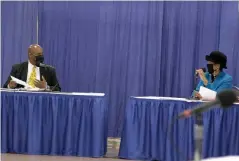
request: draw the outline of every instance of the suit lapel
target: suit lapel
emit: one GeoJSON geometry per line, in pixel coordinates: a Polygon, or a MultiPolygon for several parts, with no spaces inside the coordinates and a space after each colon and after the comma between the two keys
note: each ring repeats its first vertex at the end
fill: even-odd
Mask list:
{"type": "Polygon", "coordinates": [[[22,76],[22,80],[26,82],[27,80],[28,68],[28,64],[26,61],[23,65],[22,73],[23,71],[22,76]]]}
{"type": "Polygon", "coordinates": [[[42,82],[42,76],[44,76],[44,71],[45,69],[41,67],[39,68],[40,72],[40,79],[42,82]]]}

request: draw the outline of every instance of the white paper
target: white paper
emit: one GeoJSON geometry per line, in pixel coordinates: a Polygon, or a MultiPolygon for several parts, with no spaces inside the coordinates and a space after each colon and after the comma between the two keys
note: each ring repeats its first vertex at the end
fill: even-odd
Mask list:
{"type": "Polygon", "coordinates": [[[1,88],[0,91],[16,91],[16,89],[6,88],[1,88]]]}
{"type": "Polygon", "coordinates": [[[11,75],[11,79],[18,84],[22,85],[26,87],[31,88],[27,83],[12,76],[11,75]]]}
{"type": "Polygon", "coordinates": [[[44,91],[46,89],[34,88],[25,88],[26,91],[44,91]]]}
{"type": "Polygon", "coordinates": [[[199,92],[199,93],[202,97],[202,100],[212,100],[216,99],[217,92],[216,94],[216,92],[202,86],[201,85],[199,92]]]}
{"type": "Polygon", "coordinates": [[[233,86],[233,88],[237,89],[238,91],[239,89],[239,87],[233,86]]]}

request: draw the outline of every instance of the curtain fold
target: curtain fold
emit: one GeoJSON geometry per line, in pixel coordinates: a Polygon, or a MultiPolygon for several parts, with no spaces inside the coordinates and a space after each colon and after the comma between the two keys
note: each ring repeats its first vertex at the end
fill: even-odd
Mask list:
{"type": "Polygon", "coordinates": [[[220,50],[228,56],[228,68],[227,72],[233,76],[235,86],[239,84],[239,63],[237,63],[239,51],[239,19],[237,2],[124,2],[3,2],[2,9],[3,21],[2,34],[2,85],[11,70],[11,65],[27,59],[27,48],[29,44],[36,42],[36,18],[38,13],[39,19],[39,44],[43,46],[46,62],[56,67],[57,75],[63,91],[99,92],[103,92],[109,95],[109,136],[119,136],[121,131],[124,112],[128,96],[137,95],[153,95],[183,97],[189,97],[194,87],[194,72],[196,68],[205,67],[205,55],[214,50],[220,50]]]}
{"type": "Polygon", "coordinates": [[[37,26],[38,2],[26,2],[22,1],[17,2],[5,1],[1,3],[1,41],[1,85],[3,86],[9,75],[13,64],[19,63],[27,60],[27,50],[29,45],[37,42],[37,37],[36,30],[37,26]]]}
{"type": "Polygon", "coordinates": [[[236,33],[238,33],[238,12],[236,2],[41,2],[39,19],[40,23],[39,40],[45,50],[47,63],[55,65],[64,91],[104,92],[109,94],[110,105],[109,118],[109,136],[119,136],[122,129],[122,124],[124,112],[127,97],[133,95],[154,95],[184,97],[189,97],[194,87],[194,69],[201,67],[205,67],[205,55],[210,53],[213,50],[220,50],[228,56],[228,72],[233,75],[236,84],[238,84],[239,73],[235,73],[239,68],[236,62],[238,55],[238,43],[236,33]]]}

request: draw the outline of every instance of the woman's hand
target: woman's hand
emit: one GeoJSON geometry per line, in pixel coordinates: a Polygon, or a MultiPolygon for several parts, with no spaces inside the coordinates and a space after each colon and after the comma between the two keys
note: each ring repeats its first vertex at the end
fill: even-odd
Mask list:
{"type": "Polygon", "coordinates": [[[195,91],[194,96],[195,98],[201,100],[202,98],[202,97],[199,92],[195,91]]]}
{"type": "Polygon", "coordinates": [[[198,74],[200,78],[203,82],[206,87],[208,83],[208,80],[206,79],[204,71],[201,69],[199,69],[195,71],[198,73],[198,74]]]}

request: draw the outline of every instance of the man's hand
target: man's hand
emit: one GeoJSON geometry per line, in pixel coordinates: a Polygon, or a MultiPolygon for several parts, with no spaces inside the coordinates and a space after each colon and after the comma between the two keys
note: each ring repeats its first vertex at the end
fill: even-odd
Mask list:
{"type": "Polygon", "coordinates": [[[201,69],[200,69],[196,70],[196,71],[200,77],[200,78],[203,82],[206,87],[208,83],[208,80],[206,79],[204,71],[201,69]]]}
{"type": "Polygon", "coordinates": [[[8,87],[12,89],[16,87],[17,85],[15,81],[11,80],[10,81],[8,85],[8,87]]]}
{"type": "Polygon", "coordinates": [[[202,97],[199,92],[195,91],[194,96],[195,98],[201,100],[202,98],[202,97]]]}
{"type": "Polygon", "coordinates": [[[42,79],[43,81],[36,80],[34,81],[34,85],[38,88],[42,89],[46,89],[47,87],[47,83],[44,77],[42,75],[42,79]]]}

